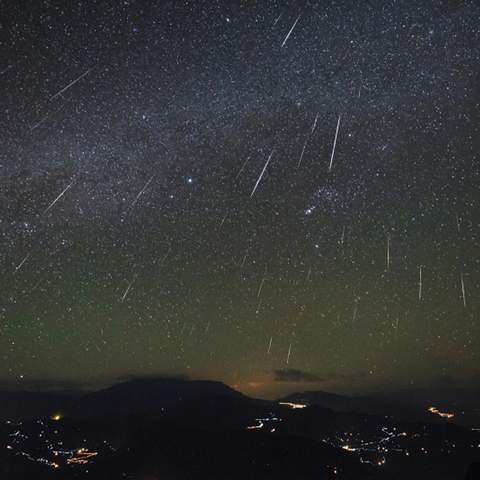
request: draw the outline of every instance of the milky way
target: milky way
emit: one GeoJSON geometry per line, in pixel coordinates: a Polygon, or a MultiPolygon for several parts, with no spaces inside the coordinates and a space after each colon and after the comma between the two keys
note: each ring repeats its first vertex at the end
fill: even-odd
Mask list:
{"type": "Polygon", "coordinates": [[[324,378],[323,389],[383,388],[478,381],[480,284],[479,106],[480,8],[474,1],[213,2],[141,1],[105,2],[11,1],[2,14],[0,82],[1,252],[0,380],[10,383],[57,380],[87,383],[112,380],[123,375],[178,374],[223,380],[260,395],[275,389],[275,370],[304,372],[304,378],[324,378]]]}

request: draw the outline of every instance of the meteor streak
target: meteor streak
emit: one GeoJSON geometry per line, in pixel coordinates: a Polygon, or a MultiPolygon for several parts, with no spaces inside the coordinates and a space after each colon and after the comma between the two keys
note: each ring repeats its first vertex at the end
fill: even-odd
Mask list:
{"type": "Polygon", "coordinates": [[[134,280],[132,280],[125,291],[122,297],[121,302],[123,303],[125,300],[134,282],[134,280]]]}
{"type": "Polygon", "coordinates": [[[138,194],[135,199],[130,206],[133,207],[136,203],[140,197],[145,191],[148,187],[149,185],[152,181],[154,177],[155,176],[151,176],[149,180],[147,181],[145,185],[142,189],[138,194]]]}
{"type": "Polygon", "coordinates": [[[60,199],[71,187],[73,184],[75,180],[71,180],[73,181],[59,194],[51,204],[47,207],[43,213],[44,214],[46,214],[60,199]]]}
{"type": "Polygon", "coordinates": [[[291,349],[292,345],[290,342],[288,351],[287,356],[286,363],[288,366],[289,362],[291,353],[291,349]]]}
{"type": "Polygon", "coordinates": [[[273,148],[265,164],[251,193],[250,198],[252,198],[263,176],[269,163],[274,152],[274,150],[273,148]]]}
{"type": "Polygon", "coordinates": [[[304,154],[308,141],[308,138],[307,138],[304,143],[299,160],[298,165],[297,163],[297,168],[300,167],[304,154]]]}
{"type": "Polygon", "coordinates": [[[328,171],[330,172],[332,168],[335,151],[338,135],[341,118],[341,114],[339,114],[334,141],[331,156],[330,163],[328,171]]]}
{"type": "Polygon", "coordinates": [[[282,49],[288,40],[295,27],[299,20],[301,15],[299,15],[295,21],[287,35],[284,40],[281,46],[282,49]]]}
{"type": "Polygon", "coordinates": [[[14,273],[21,269],[24,264],[28,259],[31,255],[31,253],[28,253],[23,259],[16,267],[14,273]]]}
{"type": "Polygon", "coordinates": [[[422,266],[420,266],[419,269],[419,276],[418,293],[418,298],[420,302],[422,299],[422,266]]]}
{"type": "Polygon", "coordinates": [[[88,70],[74,80],[65,87],[59,91],[50,98],[50,101],[56,98],[66,91],[83,78],[93,69],[88,69],[88,70]]]}
{"type": "Polygon", "coordinates": [[[465,308],[467,307],[466,300],[466,296],[464,280],[463,273],[460,274],[461,286],[462,295],[464,307],[465,308]]]}

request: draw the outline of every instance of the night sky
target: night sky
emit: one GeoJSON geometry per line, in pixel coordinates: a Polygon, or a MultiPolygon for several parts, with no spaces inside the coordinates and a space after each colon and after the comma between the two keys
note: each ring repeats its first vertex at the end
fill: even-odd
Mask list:
{"type": "Polygon", "coordinates": [[[342,391],[480,384],[480,134],[480,4],[474,1],[437,0],[333,1],[32,1],[3,1],[0,30],[0,383],[21,388],[34,384],[99,384],[130,376],[175,375],[221,380],[245,392],[261,396],[303,389],[342,391]]]}

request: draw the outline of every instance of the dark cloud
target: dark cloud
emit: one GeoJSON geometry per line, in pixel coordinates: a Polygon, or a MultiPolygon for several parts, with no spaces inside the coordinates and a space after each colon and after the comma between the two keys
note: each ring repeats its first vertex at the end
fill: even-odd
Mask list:
{"type": "Polygon", "coordinates": [[[0,391],[39,391],[46,392],[51,391],[74,392],[87,390],[90,388],[89,384],[65,380],[35,379],[37,380],[26,380],[19,382],[16,380],[12,381],[6,380],[0,380],[0,391]]]}
{"type": "Polygon", "coordinates": [[[190,380],[189,376],[182,374],[163,374],[141,375],[135,375],[127,375],[121,376],[117,378],[115,383],[131,382],[136,381],[163,381],[170,380],[185,381],[190,380]]]}
{"type": "Polygon", "coordinates": [[[280,370],[273,370],[274,381],[285,382],[322,382],[322,377],[308,372],[296,369],[286,369],[280,370]]]}
{"type": "Polygon", "coordinates": [[[334,373],[320,374],[316,374],[296,369],[278,369],[273,371],[273,380],[277,382],[311,383],[355,382],[365,377],[365,373],[361,372],[356,374],[338,374],[334,373]]]}

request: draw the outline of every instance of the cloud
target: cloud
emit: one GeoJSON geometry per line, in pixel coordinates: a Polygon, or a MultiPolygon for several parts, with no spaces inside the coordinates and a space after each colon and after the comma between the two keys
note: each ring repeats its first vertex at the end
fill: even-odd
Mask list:
{"type": "Polygon", "coordinates": [[[88,385],[84,383],[66,380],[35,379],[29,380],[16,380],[18,381],[4,380],[0,380],[0,391],[23,391],[46,392],[73,392],[82,391],[88,388],[88,385]]]}
{"type": "Polygon", "coordinates": [[[308,383],[352,383],[364,378],[366,374],[362,372],[353,374],[339,374],[335,373],[317,374],[296,369],[278,369],[273,371],[273,380],[277,382],[308,383]]]}
{"type": "Polygon", "coordinates": [[[296,369],[278,369],[273,371],[274,381],[283,382],[304,382],[308,383],[313,382],[322,382],[322,377],[318,375],[308,372],[296,369]]]}
{"type": "Polygon", "coordinates": [[[179,374],[160,374],[142,375],[138,375],[133,374],[129,375],[124,375],[116,378],[116,382],[121,383],[125,382],[138,381],[154,381],[171,380],[186,381],[191,379],[187,375],[179,374]]]}

